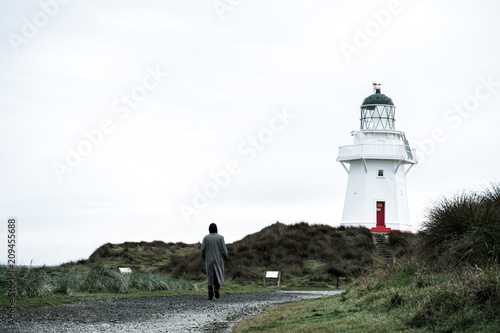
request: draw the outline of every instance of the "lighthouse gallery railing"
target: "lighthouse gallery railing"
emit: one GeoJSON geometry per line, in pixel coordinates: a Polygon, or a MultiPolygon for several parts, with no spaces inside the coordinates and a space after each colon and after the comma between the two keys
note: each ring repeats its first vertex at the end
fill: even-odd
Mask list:
{"type": "Polygon", "coordinates": [[[407,160],[416,161],[416,149],[411,149],[412,154],[412,158],[409,157],[404,145],[371,144],[356,144],[358,145],[340,146],[339,148],[338,161],[362,158],[373,158],[388,159],[407,160]]]}

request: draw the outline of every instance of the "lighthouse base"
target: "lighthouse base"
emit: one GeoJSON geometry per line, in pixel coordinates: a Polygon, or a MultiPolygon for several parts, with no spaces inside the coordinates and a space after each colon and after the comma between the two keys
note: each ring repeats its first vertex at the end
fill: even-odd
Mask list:
{"type": "Polygon", "coordinates": [[[384,226],[378,226],[370,228],[370,231],[373,232],[390,232],[393,230],[390,228],[388,228],[384,226]]]}
{"type": "Polygon", "coordinates": [[[344,221],[340,223],[340,226],[349,227],[364,227],[368,229],[372,232],[389,232],[394,231],[407,232],[412,233],[412,229],[410,224],[406,223],[402,223],[388,222],[384,224],[386,225],[381,225],[377,226],[375,221],[350,221],[348,222],[344,221]]]}

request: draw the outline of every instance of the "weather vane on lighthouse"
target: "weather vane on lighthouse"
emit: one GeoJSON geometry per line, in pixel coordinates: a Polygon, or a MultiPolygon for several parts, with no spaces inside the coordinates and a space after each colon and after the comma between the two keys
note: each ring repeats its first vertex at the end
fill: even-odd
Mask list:
{"type": "Polygon", "coordinates": [[[339,147],[339,153],[337,159],[348,173],[348,179],[341,226],[361,226],[369,228],[372,232],[387,232],[392,230],[411,231],[409,216],[405,177],[409,170],[417,163],[415,151],[411,149],[404,133],[395,129],[395,107],[391,98],[381,93],[381,83],[373,83],[373,94],[365,98],[361,106],[360,130],[351,132],[353,139],[353,145],[339,147]]]}

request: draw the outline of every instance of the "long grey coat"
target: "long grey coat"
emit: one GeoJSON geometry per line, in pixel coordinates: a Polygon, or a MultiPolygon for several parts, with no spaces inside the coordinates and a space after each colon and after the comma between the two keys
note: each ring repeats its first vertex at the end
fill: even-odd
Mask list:
{"type": "Polygon", "coordinates": [[[224,280],[224,260],[227,258],[228,254],[224,239],[224,237],[217,233],[210,233],[204,237],[202,242],[201,253],[202,257],[205,261],[206,267],[207,283],[208,287],[214,285],[215,279],[216,277],[219,284],[223,284],[224,280]]]}

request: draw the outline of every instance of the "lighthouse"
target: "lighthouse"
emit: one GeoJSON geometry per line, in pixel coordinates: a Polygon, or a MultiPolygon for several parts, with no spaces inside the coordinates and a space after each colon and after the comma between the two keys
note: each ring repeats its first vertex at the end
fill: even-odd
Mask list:
{"type": "Polygon", "coordinates": [[[373,94],[365,98],[360,108],[360,130],[352,131],[353,144],[339,147],[337,161],[341,163],[348,175],[348,180],[342,217],[341,226],[363,226],[374,232],[387,232],[394,230],[411,232],[405,176],[412,167],[417,163],[415,150],[411,149],[403,131],[395,130],[395,107],[392,99],[381,93],[381,85],[373,82],[373,94]]]}

